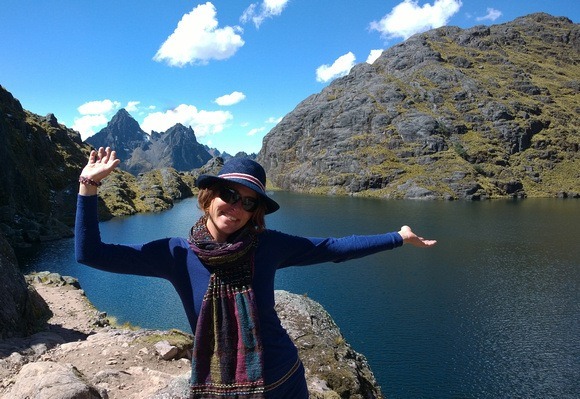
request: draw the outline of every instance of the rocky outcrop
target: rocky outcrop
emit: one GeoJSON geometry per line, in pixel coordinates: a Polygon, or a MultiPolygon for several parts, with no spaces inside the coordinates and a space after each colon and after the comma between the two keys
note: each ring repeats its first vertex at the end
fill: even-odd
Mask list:
{"type": "Polygon", "coordinates": [[[301,296],[284,291],[276,291],[276,308],[283,325],[298,348],[300,357],[305,367],[310,392],[313,399],[347,398],[354,399],[381,398],[382,394],[368,363],[365,357],[352,349],[343,336],[332,318],[319,303],[305,296],[301,296]]]}
{"type": "Polygon", "coordinates": [[[177,172],[174,168],[162,168],[137,176],[121,171],[116,171],[104,180],[99,192],[99,200],[101,205],[99,208],[101,221],[117,216],[124,216],[144,212],[157,212],[169,209],[174,205],[175,201],[190,197],[197,191],[195,187],[195,176],[190,173],[177,172]]]}
{"type": "MultiPolygon", "coordinates": [[[[27,278],[47,300],[54,314],[43,331],[28,337],[0,340],[0,398],[21,399],[35,397],[49,397],[53,399],[83,398],[98,399],[172,399],[187,396],[192,336],[178,331],[162,331],[116,328],[111,327],[101,313],[92,307],[75,280],[48,273],[41,273],[27,278]]],[[[277,306],[282,322],[299,349],[305,368],[311,397],[317,399],[366,399],[383,397],[365,358],[356,352],[346,343],[337,326],[320,305],[308,298],[283,291],[276,291],[277,306]]]]}
{"type": "Polygon", "coordinates": [[[26,284],[24,277],[17,267],[17,262],[13,250],[0,232],[0,339],[16,336],[30,335],[38,330],[52,315],[48,306],[44,300],[38,294],[34,288],[26,284]]]}
{"type": "Polygon", "coordinates": [[[355,66],[347,76],[337,79],[319,93],[305,99],[266,135],[257,160],[263,164],[273,184],[282,189],[307,192],[372,196],[391,198],[460,198],[475,199],[495,197],[556,196],[580,196],[579,151],[577,119],[580,112],[580,26],[567,19],[543,14],[532,14],[501,25],[469,28],[443,27],[416,35],[388,49],[371,65],[364,63],[355,66]]]}

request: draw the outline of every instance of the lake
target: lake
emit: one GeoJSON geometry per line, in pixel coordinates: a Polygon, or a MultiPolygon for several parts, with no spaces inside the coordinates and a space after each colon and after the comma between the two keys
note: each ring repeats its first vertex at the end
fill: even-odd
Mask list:
{"type": "MultiPolygon", "coordinates": [[[[282,208],[266,218],[269,228],[306,236],[337,236],[395,231],[407,223],[419,234],[439,241],[436,247],[425,250],[408,246],[346,263],[292,268],[280,271],[277,276],[277,288],[308,296],[321,303],[332,316],[353,348],[366,356],[385,395],[390,398],[580,398],[580,204],[579,200],[547,199],[501,200],[476,202],[402,201],[320,196],[275,192],[274,196],[282,208]]],[[[150,278],[116,275],[91,269],[75,263],[72,239],[43,244],[34,253],[19,257],[24,272],[47,270],[77,277],[88,297],[98,309],[125,321],[148,328],[189,330],[179,299],[167,282],[150,278]]],[[[101,223],[103,241],[119,243],[136,243],[169,236],[187,236],[189,229],[200,214],[194,198],[179,202],[171,211],[120,218],[101,223]]]]}

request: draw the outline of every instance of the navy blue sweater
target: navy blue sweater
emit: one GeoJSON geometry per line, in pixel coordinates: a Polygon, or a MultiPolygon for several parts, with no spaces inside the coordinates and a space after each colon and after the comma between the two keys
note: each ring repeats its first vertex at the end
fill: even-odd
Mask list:
{"type": "MultiPolygon", "coordinates": [[[[352,236],[341,238],[309,238],[294,236],[271,230],[266,230],[259,234],[254,266],[253,287],[256,299],[264,352],[264,374],[266,385],[275,382],[287,372],[297,359],[297,350],[281,324],[274,308],[274,282],[276,270],[284,267],[307,265],[329,262],[340,262],[395,248],[403,244],[402,238],[397,232],[367,236],[352,236]]],[[[209,279],[209,273],[190,248],[187,239],[174,237],[161,239],[139,245],[128,245],[106,244],[101,241],[97,212],[97,196],[84,196],[78,195],[75,231],[75,252],[77,261],[98,269],[118,273],[165,278],[171,282],[180,297],[193,332],[195,333],[197,319],[209,279]]]]}

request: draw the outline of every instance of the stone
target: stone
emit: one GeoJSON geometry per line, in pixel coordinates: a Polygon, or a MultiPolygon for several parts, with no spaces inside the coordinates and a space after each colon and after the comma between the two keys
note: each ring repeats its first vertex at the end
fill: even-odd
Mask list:
{"type": "Polygon", "coordinates": [[[86,382],[86,378],[73,365],[51,362],[35,362],[24,365],[18,374],[15,383],[9,391],[6,397],[12,399],[48,398],[53,399],[103,399],[97,389],[86,382]]]}
{"type": "Polygon", "coordinates": [[[164,340],[164,341],[157,342],[154,346],[156,351],[160,357],[164,360],[171,360],[175,358],[178,354],[179,352],[178,348],[172,345],[170,345],[168,341],[164,340]]]}

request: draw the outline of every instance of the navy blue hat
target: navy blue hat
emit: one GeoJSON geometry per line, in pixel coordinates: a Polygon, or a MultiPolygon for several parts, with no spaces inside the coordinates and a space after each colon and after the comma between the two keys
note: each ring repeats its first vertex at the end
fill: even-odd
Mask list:
{"type": "Polygon", "coordinates": [[[218,182],[235,182],[251,189],[257,193],[266,205],[266,214],[273,213],[279,209],[279,204],[267,196],[265,189],[266,185],[266,174],[262,166],[256,162],[248,158],[232,158],[224,164],[217,176],[202,174],[197,178],[196,182],[197,188],[207,188],[218,182]]]}

